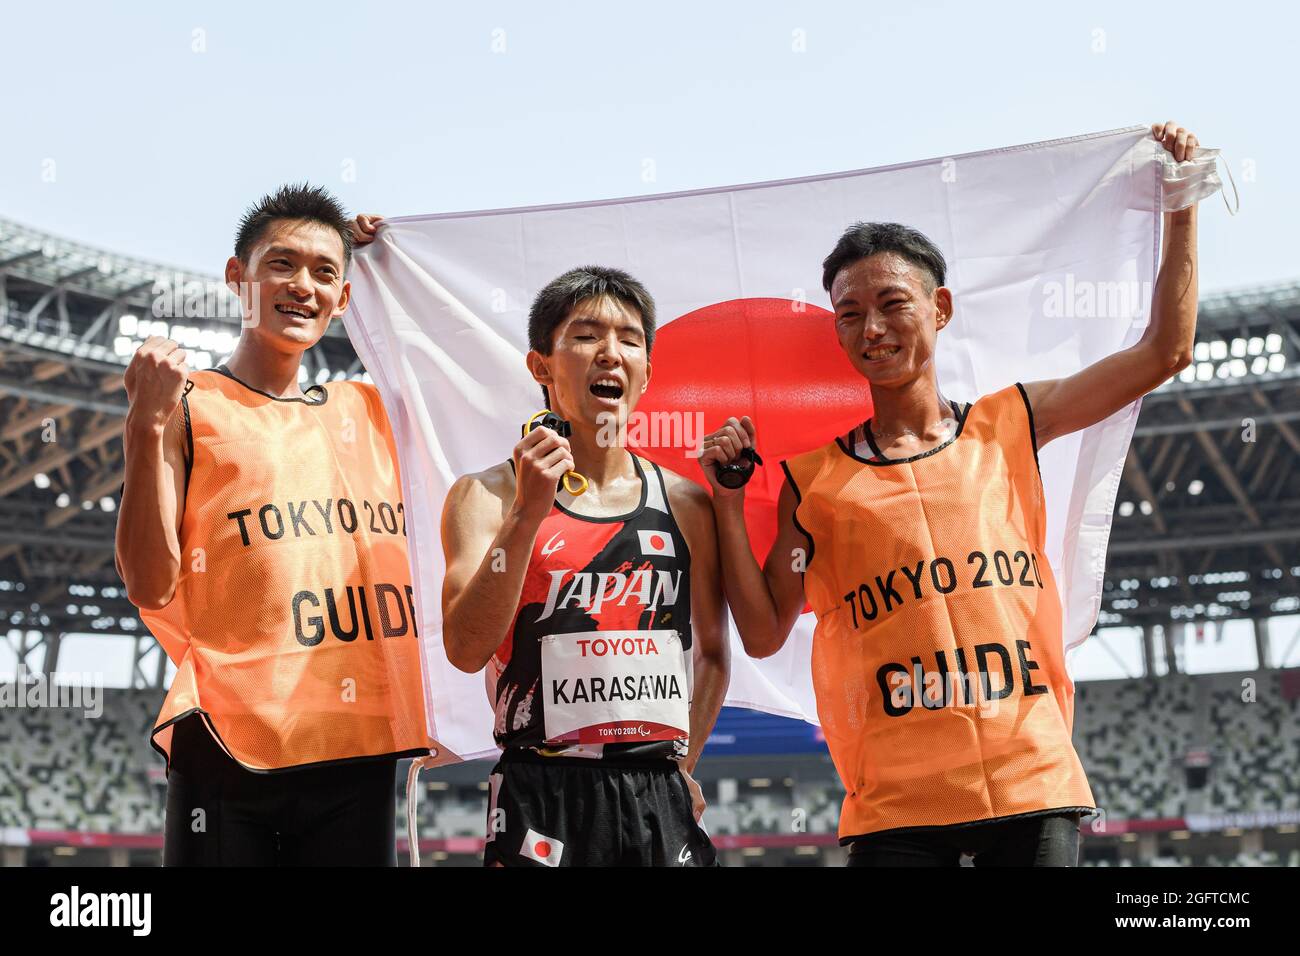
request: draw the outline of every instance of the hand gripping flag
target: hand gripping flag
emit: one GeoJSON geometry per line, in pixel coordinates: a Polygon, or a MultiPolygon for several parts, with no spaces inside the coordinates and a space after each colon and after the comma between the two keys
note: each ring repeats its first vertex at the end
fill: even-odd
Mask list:
{"type": "MultiPolygon", "coordinates": [[[[1160,161],[1147,127],[1134,128],[880,168],[771,183],[568,205],[394,218],[356,258],[347,330],[389,409],[398,443],[419,617],[429,731],[444,750],[466,759],[493,754],[492,715],[481,677],[459,673],[445,658],[441,629],[442,555],[438,523],[444,498],[455,477],[508,459],[522,423],[538,409],[539,391],[525,368],[527,310],[538,289],[569,268],[592,263],[626,269],[646,284],[657,302],[659,318],[651,385],[637,412],[679,413],[684,435],[699,412],[706,432],[743,413],[754,418],[763,466],[748,486],[746,513],[757,557],[763,559],[774,537],[781,460],[826,442],[869,417],[870,392],[838,348],[820,281],[822,261],[845,228],[857,220],[905,222],[939,244],[949,262],[956,316],[938,338],[938,378],[945,395],[966,402],[1014,383],[1064,376],[1136,341],[1147,321],[1159,246],[1160,161]]],[[[1138,403],[1100,424],[1047,446],[1040,457],[1049,514],[1047,553],[1063,594],[1066,648],[1085,640],[1098,616],[1111,516],[1138,403]]],[[[783,651],[759,662],[746,657],[733,630],[733,670],[727,703],[816,721],[810,669],[812,615],[804,614],[783,651]]],[[[643,454],[700,482],[698,462],[682,447],[643,447],[643,454]]]]}

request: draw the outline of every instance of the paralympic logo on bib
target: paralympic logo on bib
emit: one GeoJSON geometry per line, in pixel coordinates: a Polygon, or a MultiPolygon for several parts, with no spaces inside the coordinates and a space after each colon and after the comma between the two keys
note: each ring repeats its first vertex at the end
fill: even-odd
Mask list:
{"type": "Polygon", "coordinates": [[[634,726],[616,726],[596,728],[596,734],[601,737],[636,737],[647,738],[653,735],[654,731],[646,727],[643,722],[634,726]]]}

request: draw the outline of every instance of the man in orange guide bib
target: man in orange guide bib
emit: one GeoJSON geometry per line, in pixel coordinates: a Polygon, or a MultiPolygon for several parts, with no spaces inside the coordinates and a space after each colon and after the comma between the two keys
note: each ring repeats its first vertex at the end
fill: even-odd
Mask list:
{"type": "Polygon", "coordinates": [[[502,758],[491,774],[485,864],[504,866],[702,866],[716,863],[714,847],[698,821],[705,802],[691,775],[728,688],[729,663],[713,515],[705,489],[632,453],[625,445],[626,423],[649,381],[655,321],[653,300],[641,284],[620,270],[592,266],[572,270],[545,286],[530,308],[528,368],[557,417],[528,432],[516,443],[510,460],[457,480],[448,496],[442,519],[447,567],[443,596],[445,646],[452,665],[471,673],[485,668],[502,758]]]}
{"type": "Polygon", "coordinates": [[[177,668],[152,734],[152,744],[169,760],[164,860],[165,865],[395,865],[395,765],[398,757],[428,754],[404,511],[393,434],[376,388],[347,380],[300,389],[301,357],[347,309],[351,224],[335,199],[322,190],[297,185],[266,196],[245,214],[224,276],[246,310],[241,337],[226,365],[192,372],[178,343],[155,335],[143,343],[127,368],[126,477],[116,536],[116,558],[130,598],[177,668]]]}
{"type": "MultiPolygon", "coordinates": [[[[942,252],[922,233],[895,223],[860,223],[847,230],[824,263],[823,282],[832,302],[839,345],[871,387],[875,415],[844,437],[786,462],[776,541],[763,568],[753,558],[743,518],[743,490],[721,486],[716,471],[756,442],[751,420],[734,418],[707,438],[702,463],[712,483],[726,590],[747,653],[760,658],[780,650],[807,601],[816,615],[812,667],[819,719],[846,793],[839,827],[840,843],[850,845],[849,865],[952,866],[969,853],[977,865],[1077,865],[1079,818],[1096,806],[1072,741],[1073,687],[1064,664],[1061,602],[1044,549],[1047,519],[1036,453],[1049,441],[1099,422],[1167,380],[1191,361],[1197,306],[1196,208],[1166,215],[1165,247],[1148,326],[1139,342],[1067,378],[1014,385],[965,405],[948,400],[937,387],[934,358],[937,336],[954,314],[942,252]]],[[[1167,122],[1152,132],[1179,162],[1198,144],[1186,130],[1167,122]]]]}

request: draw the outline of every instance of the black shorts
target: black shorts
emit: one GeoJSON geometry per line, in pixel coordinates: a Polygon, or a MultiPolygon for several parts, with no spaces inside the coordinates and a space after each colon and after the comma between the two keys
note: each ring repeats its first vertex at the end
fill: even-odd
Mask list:
{"type": "Polygon", "coordinates": [[[257,773],[243,768],[220,747],[197,714],[175,724],[167,790],[163,862],[167,866],[395,866],[396,758],[349,762],[296,770],[257,773]]]}
{"type": "Polygon", "coordinates": [[[717,855],[708,835],[694,819],[688,785],[673,761],[665,760],[653,765],[611,765],[603,760],[541,756],[531,751],[507,750],[491,773],[484,866],[717,866],[717,855]]]}
{"type": "Polygon", "coordinates": [[[1079,812],[1072,811],[1013,818],[960,826],[884,832],[861,838],[851,843],[848,866],[925,867],[959,867],[962,854],[972,855],[974,866],[1077,867],[1079,844],[1079,812]]]}

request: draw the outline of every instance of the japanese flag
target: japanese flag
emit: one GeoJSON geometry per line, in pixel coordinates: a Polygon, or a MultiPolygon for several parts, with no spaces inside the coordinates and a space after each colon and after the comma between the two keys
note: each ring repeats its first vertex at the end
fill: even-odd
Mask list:
{"type": "Polygon", "coordinates": [[[651,555],[671,557],[676,557],[672,537],[668,533],[651,530],[638,530],[641,551],[643,555],[651,555]]]}
{"type": "Polygon", "coordinates": [[[529,827],[520,852],[521,856],[535,861],[549,867],[559,867],[564,849],[564,844],[557,840],[538,833],[529,827]]]}
{"type": "MultiPolygon", "coordinates": [[[[869,388],[840,351],[821,277],[821,262],[847,227],[860,220],[905,222],[931,237],[948,259],[956,313],[939,338],[936,360],[942,394],[965,403],[1015,383],[1065,376],[1137,341],[1147,318],[1159,247],[1159,148],[1146,126],[806,179],[568,205],[394,218],[356,256],[346,326],[357,352],[382,393],[398,446],[424,667],[428,731],[445,750],[467,759],[495,754],[492,711],[481,678],[450,666],[443,645],[440,596],[445,565],[438,528],[444,499],[455,478],[509,458],[521,423],[537,410],[538,390],[525,365],[528,308],[538,289],[570,268],[593,263],[627,270],[646,285],[657,303],[652,379],[635,412],[702,421],[704,435],[732,416],[750,415],[756,426],[760,466],[746,488],[746,520],[755,554],[761,563],[774,541],[783,461],[845,434],[872,414],[869,388]],[[1103,286],[1130,290],[1101,315],[1062,300],[1062,290],[1103,286]]],[[[1111,515],[1138,409],[1137,402],[1096,426],[1050,443],[1039,456],[1048,514],[1047,554],[1060,585],[1067,649],[1088,637],[1098,614],[1111,515]]],[[[817,721],[811,673],[814,615],[803,614],[782,651],[761,661],[747,658],[734,632],[728,704],[817,721]]],[[[699,483],[705,479],[688,447],[643,447],[640,454],[699,483]]],[[[671,538],[642,533],[640,544],[646,554],[672,554],[671,538]]]]}

